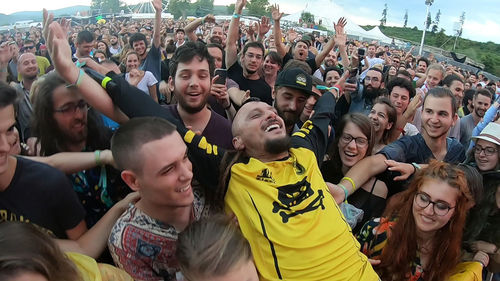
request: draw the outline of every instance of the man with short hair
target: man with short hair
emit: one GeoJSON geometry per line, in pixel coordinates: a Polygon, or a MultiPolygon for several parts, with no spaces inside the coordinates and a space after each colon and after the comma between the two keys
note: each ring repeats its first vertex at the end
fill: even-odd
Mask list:
{"type": "MultiPolygon", "coordinates": [[[[228,34],[226,41],[226,50],[225,59],[228,77],[237,83],[240,90],[245,91],[250,90],[250,97],[256,97],[265,102],[271,105],[273,101],[271,90],[271,88],[267,83],[264,78],[260,77],[259,72],[263,63],[265,50],[261,42],[247,42],[243,48],[240,58],[240,62],[238,62],[238,58],[237,41],[239,37],[238,31],[239,29],[239,16],[233,16],[230,23],[228,34]]],[[[241,15],[245,1],[240,1],[235,7],[235,15],[241,15]]]]}
{"type": "MultiPolygon", "coordinates": [[[[410,163],[417,163],[413,165],[420,165],[428,163],[432,159],[456,164],[465,161],[465,151],[463,147],[457,140],[447,137],[449,129],[458,120],[455,98],[449,89],[438,87],[430,90],[423,100],[422,119],[422,129],[421,133],[413,136],[406,136],[388,145],[375,155],[366,157],[349,170],[345,178],[340,181],[339,186],[335,186],[331,190],[338,203],[344,201],[346,193],[351,194],[356,188],[365,184],[367,180],[374,176],[386,171],[388,167],[395,165],[397,162],[404,163],[404,171],[410,174],[415,171],[415,167],[410,163]]],[[[388,184],[390,196],[400,191],[394,184],[388,184]]]]}
{"type": "Polygon", "coordinates": [[[417,61],[417,64],[415,76],[413,80],[416,83],[416,87],[421,87],[424,83],[426,79],[427,68],[429,67],[431,63],[430,63],[428,59],[424,57],[420,57],[417,61]]]}
{"type": "Polygon", "coordinates": [[[76,46],[76,51],[74,55],[75,58],[81,58],[90,57],[91,53],[94,48],[95,39],[93,34],[89,31],[88,30],[85,30],[78,32],[77,38],[75,46],[76,46]]]}
{"type": "MultiPolygon", "coordinates": [[[[323,47],[322,51],[312,58],[308,58],[309,48],[311,45],[310,41],[306,40],[304,38],[294,43],[292,50],[292,54],[288,53],[282,41],[280,40],[275,40],[277,52],[283,60],[283,65],[286,65],[289,60],[293,59],[306,62],[311,68],[313,74],[318,69],[323,61],[337,43],[341,52],[345,52],[347,38],[344,29],[346,22],[344,18],[340,18],[335,26],[335,36],[329,40],[327,44],[323,47]]],[[[277,5],[272,7],[272,18],[274,22],[274,34],[275,38],[282,38],[282,34],[280,25],[280,21],[283,14],[279,12],[279,8],[277,5]]],[[[313,39],[308,36],[311,41],[313,39]]],[[[347,54],[345,59],[347,60],[347,54]]]]}
{"type": "MultiPolygon", "coordinates": [[[[46,73],[50,70],[51,70],[51,64],[47,58],[40,56],[36,55],[36,47],[35,43],[31,40],[25,40],[24,47],[23,45],[24,52],[21,53],[25,53],[27,52],[32,54],[35,55],[37,63],[38,69],[38,71],[37,75],[40,76],[46,73]]],[[[19,81],[22,79],[18,73],[18,77],[19,81]]]]}
{"type": "Polygon", "coordinates": [[[30,91],[32,86],[34,82],[37,78],[38,72],[38,66],[37,61],[35,55],[29,52],[30,53],[25,53],[19,56],[18,61],[18,72],[21,77],[21,81],[15,86],[16,89],[20,98],[18,105],[17,112],[17,120],[19,128],[19,133],[22,141],[25,142],[30,136],[30,126],[32,114],[32,105],[30,99],[30,91]]]}
{"type": "Polygon", "coordinates": [[[190,41],[199,41],[214,44],[219,44],[225,47],[225,43],[224,37],[223,28],[215,23],[215,17],[211,14],[202,17],[194,20],[187,25],[184,29],[185,33],[190,41]],[[215,24],[210,30],[209,36],[204,41],[198,38],[195,33],[198,27],[206,23],[210,23],[215,24]]]}
{"type": "Polygon", "coordinates": [[[403,136],[412,136],[418,134],[419,132],[415,126],[409,122],[403,114],[405,113],[407,109],[411,99],[416,95],[415,90],[409,80],[404,78],[397,77],[393,79],[388,83],[387,88],[389,95],[389,99],[396,109],[397,115],[396,129],[392,132],[395,134],[391,136],[391,139],[395,139],[399,138],[403,136]]]}
{"type": "Polygon", "coordinates": [[[141,33],[135,33],[131,35],[129,39],[129,43],[132,48],[138,55],[140,62],[139,68],[142,70],[149,71],[154,75],[157,81],[161,81],[161,53],[160,49],[161,39],[161,24],[162,0],[153,0],[152,3],[155,10],[155,15],[153,33],[153,38],[151,47],[149,51],[147,50],[148,46],[148,43],[145,35],[141,33]]]}
{"type": "Polygon", "coordinates": [[[177,48],[181,46],[185,43],[185,30],[180,28],[176,30],[175,34],[176,42],[175,44],[177,48]]]}
{"type": "Polygon", "coordinates": [[[122,48],[119,41],[119,35],[115,33],[114,33],[110,35],[110,43],[109,50],[112,55],[115,55],[121,52],[122,48]]]}
{"type": "Polygon", "coordinates": [[[485,112],[487,111],[491,104],[492,100],[492,95],[489,90],[485,89],[480,89],[475,92],[472,100],[473,108],[472,112],[465,116],[460,119],[460,141],[464,147],[468,148],[469,146],[471,135],[474,128],[484,116],[485,112]]]}
{"type": "MultiPolygon", "coordinates": [[[[451,90],[455,97],[457,104],[457,108],[460,108],[464,95],[464,84],[461,78],[455,74],[451,74],[446,76],[443,80],[443,86],[451,90]]],[[[456,122],[456,124],[450,128],[448,136],[456,139],[460,141],[460,122],[456,122]]],[[[456,111],[460,118],[464,116],[460,116],[460,111],[456,111]]]]}
{"type": "Polygon", "coordinates": [[[18,98],[16,90],[4,84],[0,84],[0,221],[12,221],[27,222],[38,226],[46,232],[54,235],[59,238],[67,238],[75,240],[88,230],[84,220],[85,212],[72,188],[70,183],[63,173],[58,170],[47,165],[29,160],[23,157],[18,157],[9,155],[12,145],[17,142],[15,134],[15,103],[18,98]]]}
{"type": "Polygon", "coordinates": [[[337,84],[338,80],[341,78],[342,74],[343,74],[341,69],[337,67],[329,67],[325,69],[324,77],[323,81],[325,82],[327,87],[332,87],[337,84]]]}
{"type": "Polygon", "coordinates": [[[349,94],[350,102],[348,97],[343,97],[348,100],[349,104],[349,108],[348,112],[352,113],[357,112],[361,113],[367,116],[371,110],[373,106],[375,99],[382,94],[381,90],[384,88],[383,75],[382,71],[377,68],[370,68],[367,72],[362,85],[358,81],[358,89],[355,91],[349,94]]]}
{"type": "MultiPolygon", "coordinates": [[[[385,60],[376,56],[376,50],[377,46],[375,44],[371,43],[372,44],[369,44],[367,48],[365,60],[363,60],[363,70],[361,74],[360,75],[360,79],[364,79],[370,69],[372,69],[375,65],[380,64],[384,65],[385,64],[385,60]],[[365,65],[365,61],[367,61],[369,65],[365,65]]],[[[371,106],[370,109],[371,111],[371,106]]]]}
{"type": "Polygon", "coordinates": [[[118,129],[112,139],[111,149],[116,163],[120,170],[123,179],[133,191],[138,191],[141,196],[140,200],[129,208],[116,222],[109,237],[108,244],[111,253],[116,264],[130,274],[134,280],[180,280],[177,275],[180,270],[175,255],[175,251],[178,233],[184,230],[192,222],[208,215],[203,191],[191,185],[193,174],[191,163],[187,156],[188,151],[186,145],[179,134],[171,123],[161,118],[155,117],[133,118],[118,129]]]}

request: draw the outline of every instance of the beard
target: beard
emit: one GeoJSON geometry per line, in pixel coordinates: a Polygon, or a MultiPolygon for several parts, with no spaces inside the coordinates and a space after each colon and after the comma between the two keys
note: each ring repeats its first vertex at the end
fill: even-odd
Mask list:
{"type": "Polygon", "coordinates": [[[283,136],[285,137],[270,140],[266,141],[264,145],[264,148],[267,153],[274,154],[279,154],[286,151],[290,148],[290,143],[291,138],[287,135],[283,136]]]}
{"type": "Polygon", "coordinates": [[[246,72],[251,75],[257,72],[257,70],[250,70],[247,68],[245,68],[246,72]]]}
{"type": "Polygon", "coordinates": [[[210,43],[218,44],[222,45],[222,38],[221,38],[218,36],[213,36],[215,37],[210,37],[209,40],[210,43]]]}
{"type": "Polygon", "coordinates": [[[205,95],[204,99],[198,104],[196,105],[189,104],[186,100],[186,98],[181,94],[173,93],[176,95],[178,102],[179,106],[185,111],[190,114],[194,114],[199,112],[204,109],[207,103],[208,95],[205,95]]]}
{"type": "Polygon", "coordinates": [[[367,99],[373,100],[379,96],[380,96],[381,92],[380,89],[376,89],[370,86],[369,87],[365,86],[363,88],[363,96],[367,99]]]}
{"type": "MultiPolygon", "coordinates": [[[[69,129],[61,129],[61,134],[65,143],[70,143],[75,144],[80,143],[86,140],[87,139],[88,131],[88,127],[86,123],[84,123],[84,127],[80,130],[77,131],[69,129]]],[[[76,120],[75,123],[82,122],[84,121],[80,121],[76,120]]]]}
{"type": "Polygon", "coordinates": [[[278,114],[283,120],[285,124],[285,127],[288,128],[293,127],[299,120],[301,111],[294,112],[292,111],[284,111],[280,110],[277,104],[276,99],[274,105],[274,106],[278,113],[278,114]]]}

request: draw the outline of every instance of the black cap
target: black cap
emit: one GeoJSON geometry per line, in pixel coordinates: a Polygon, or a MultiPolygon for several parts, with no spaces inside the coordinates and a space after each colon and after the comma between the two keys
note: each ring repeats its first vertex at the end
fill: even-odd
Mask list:
{"type": "Polygon", "coordinates": [[[300,68],[290,68],[292,69],[287,69],[280,72],[275,83],[275,86],[295,88],[296,89],[303,91],[305,95],[309,96],[315,94],[312,90],[312,80],[311,76],[300,68]]]}

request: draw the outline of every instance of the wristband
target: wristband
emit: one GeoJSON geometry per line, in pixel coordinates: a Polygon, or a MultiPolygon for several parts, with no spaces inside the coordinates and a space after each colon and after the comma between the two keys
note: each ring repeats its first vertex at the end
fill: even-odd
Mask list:
{"type": "Polygon", "coordinates": [[[0,73],[3,73],[8,72],[7,68],[0,68],[0,73]]]}
{"type": "Polygon", "coordinates": [[[420,170],[421,168],[421,166],[414,162],[410,164],[416,169],[414,170],[420,170]]]}
{"type": "Polygon", "coordinates": [[[241,14],[234,13],[232,17],[236,19],[240,18],[241,16],[241,14]]]}
{"type": "Polygon", "coordinates": [[[230,101],[228,106],[222,109],[226,110],[230,109],[232,105],[232,102],[230,101]]]}
{"type": "Polygon", "coordinates": [[[84,73],[84,72],[80,67],[79,72],[79,74],[77,80],[74,84],[66,85],[66,88],[71,87],[76,87],[80,86],[83,79],[84,73]]]}
{"type": "Polygon", "coordinates": [[[335,87],[333,88],[337,88],[339,90],[339,94],[342,90],[342,87],[338,84],[337,84],[333,86],[335,87]]]}
{"type": "Polygon", "coordinates": [[[100,157],[101,150],[100,152],[100,150],[96,150],[94,153],[95,157],[95,161],[97,166],[101,166],[102,164],[100,157]]]}
{"type": "Polygon", "coordinates": [[[351,183],[353,190],[356,190],[356,186],[353,180],[349,177],[344,177],[340,180],[346,180],[351,183]]]}
{"type": "Polygon", "coordinates": [[[336,185],[340,187],[344,190],[345,196],[344,201],[347,202],[348,192],[347,188],[343,185],[339,183],[339,184],[336,185]]]}

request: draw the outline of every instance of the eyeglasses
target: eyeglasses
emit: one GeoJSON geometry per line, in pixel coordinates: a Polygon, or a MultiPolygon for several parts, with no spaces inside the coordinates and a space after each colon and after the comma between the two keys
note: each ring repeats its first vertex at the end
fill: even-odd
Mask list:
{"type": "Polygon", "coordinates": [[[447,203],[438,201],[438,202],[431,201],[429,196],[425,193],[417,192],[414,200],[417,206],[423,209],[425,209],[428,205],[432,203],[433,205],[433,210],[436,215],[441,216],[445,216],[449,211],[449,210],[454,208],[456,207],[452,207],[447,203]]]}
{"type": "Polygon", "coordinates": [[[258,60],[260,60],[264,57],[262,55],[258,55],[251,53],[246,53],[245,56],[250,59],[253,59],[254,57],[258,60]]]}
{"type": "Polygon", "coordinates": [[[354,140],[357,146],[360,147],[366,147],[368,144],[368,139],[367,139],[363,137],[356,137],[356,138],[349,134],[342,134],[342,136],[340,138],[340,142],[344,144],[345,145],[349,144],[353,140],[354,140]]]}
{"type": "Polygon", "coordinates": [[[82,111],[87,111],[88,109],[88,104],[83,100],[81,100],[77,102],[79,103],[70,103],[65,105],[60,108],[53,110],[55,111],[53,112],[60,113],[67,115],[76,113],[77,108],[78,109],[82,111]]]}
{"type": "Polygon", "coordinates": [[[474,148],[474,152],[479,155],[480,154],[484,151],[484,153],[486,156],[490,156],[494,155],[497,151],[497,149],[492,147],[489,147],[483,148],[477,145],[474,148]]]}
{"type": "Polygon", "coordinates": [[[25,49],[32,49],[36,46],[24,46],[25,49]]]}

